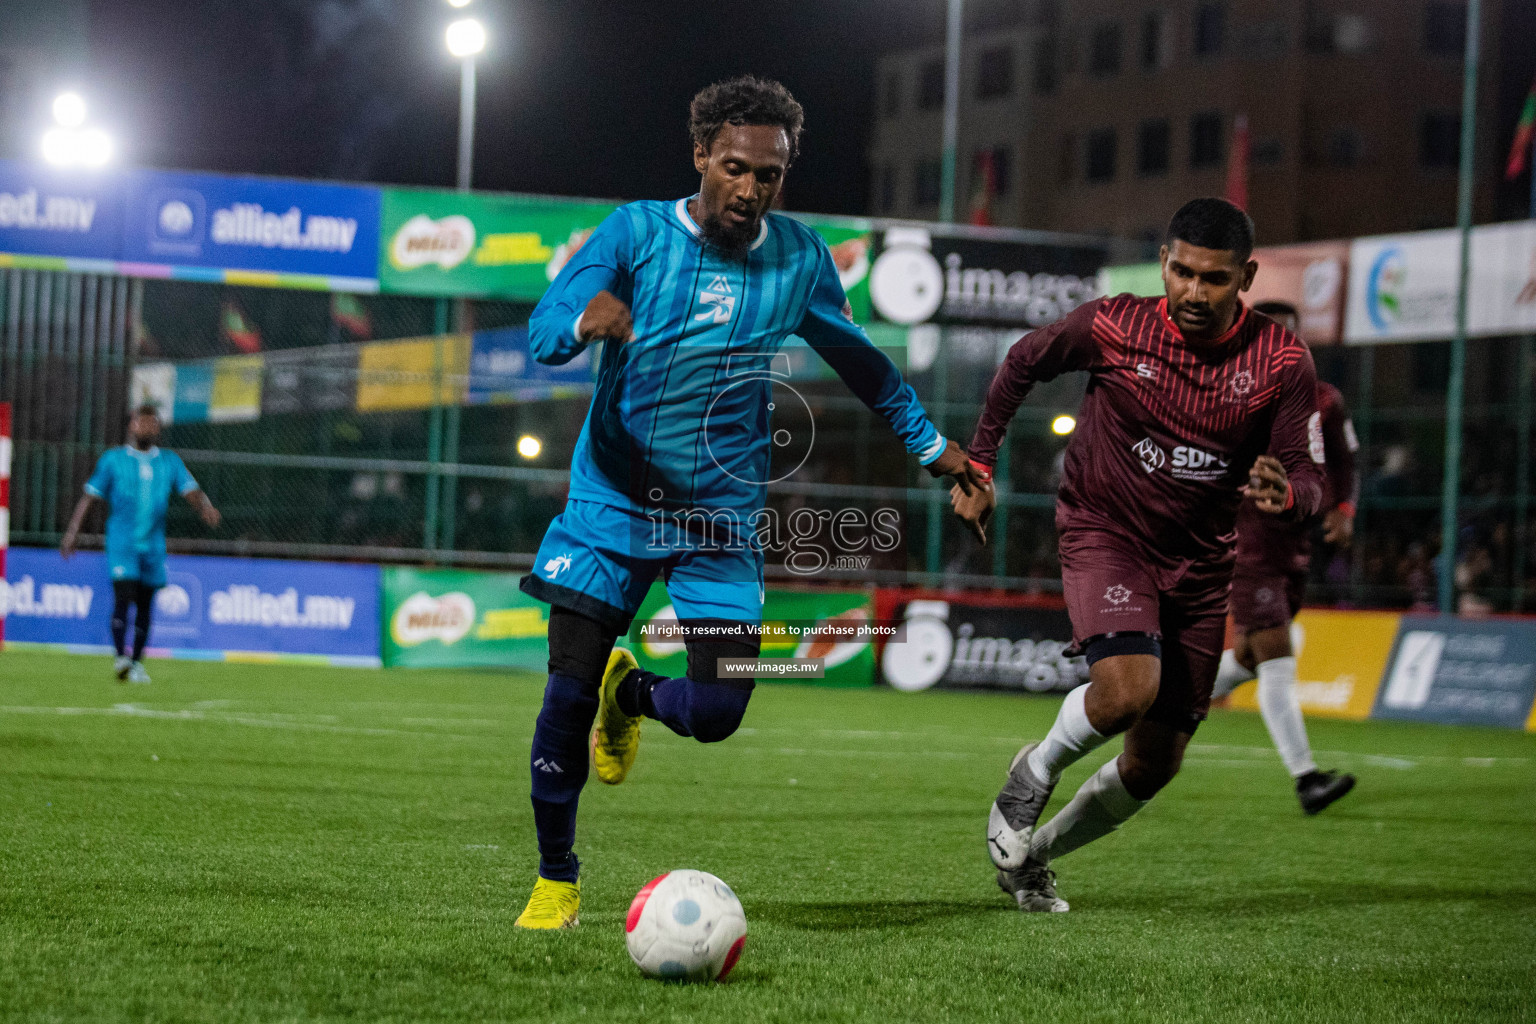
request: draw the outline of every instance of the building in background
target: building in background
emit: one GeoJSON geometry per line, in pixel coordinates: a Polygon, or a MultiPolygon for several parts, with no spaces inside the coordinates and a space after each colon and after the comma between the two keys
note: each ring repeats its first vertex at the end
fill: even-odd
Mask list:
{"type": "MultiPolygon", "coordinates": [[[[1455,221],[1465,7],[1461,0],[1182,0],[1166,3],[1095,0],[1036,0],[993,7],[967,25],[962,61],[960,147],[957,162],[957,218],[965,221],[986,196],[985,168],[992,167],[991,222],[1001,225],[1157,239],[1173,209],[1193,195],[1224,194],[1237,117],[1248,119],[1249,209],[1268,244],[1447,226],[1455,221]]],[[[872,214],[929,219],[937,215],[944,48],[937,44],[881,57],[876,77],[877,118],[871,143],[872,214]]],[[[1502,67],[1522,46],[1502,30],[1508,0],[1485,0],[1480,95],[1478,220],[1495,213],[1499,161],[1509,130],[1495,114],[1503,107],[1502,67]]],[[[1511,10],[1512,27],[1531,20],[1511,10]]]]}

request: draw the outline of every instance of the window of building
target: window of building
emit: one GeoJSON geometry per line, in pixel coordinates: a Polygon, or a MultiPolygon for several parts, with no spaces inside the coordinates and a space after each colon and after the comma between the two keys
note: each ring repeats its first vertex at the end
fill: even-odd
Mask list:
{"type": "Polygon", "coordinates": [[[1193,116],[1191,120],[1190,135],[1190,166],[1197,169],[1218,166],[1223,163],[1223,116],[1217,112],[1205,112],[1193,116]]]}
{"type": "Polygon", "coordinates": [[[1220,52],[1224,44],[1225,28],[1225,7],[1219,3],[1206,3],[1197,8],[1195,15],[1193,37],[1194,51],[1197,56],[1211,56],[1220,52]]]}
{"type": "Polygon", "coordinates": [[[929,110],[941,108],[944,100],[945,82],[945,66],[943,60],[930,60],[922,65],[919,75],[917,105],[920,110],[929,110]]]}
{"type": "Polygon", "coordinates": [[[1311,53],[1356,54],[1369,52],[1377,44],[1378,34],[1375,23],[1365,16],[1352,13],[1314,13],[1310,14],[1306,27],[1306,47],[1311,53]]]}
{"type": "Polygon", "coordinates": [[[976,99],[990,99],[1009,96],[1013,90],[1014,72],[1013,52],[1011,47],[1001,46],[981,51],[978,57],[976,88],[976,99]]]}
{"type": "Polygon", "coordinates": [[[1113,76],[1119,73],[1121,60],[1121,32],[1119,24],[1104,24],[1096,27],[1091,34],[1088,65],[1090,73],[1095,77],[1103,78],[1113,76]]]}
{"type": "Polygon", "coordinates": [[[1140,62],[1143,69],[1154,70],[1165,66],[1166,61],[1165,46],[1165,20],[1162,11],[1151,11],[1144,15],[1141,22],[1140,55],[1140,62]]]}
{"type": "Polygon", "coordinates": [[[1257,60],[1275,59],[1285,55],[1289,48],[1289,38],[1286,23],[1280,20],[1262,20],[1247,24],[1236,32],[1236,48],[1246,59],[1257,60]]]}
{"type": "Polygon", "coordinates": [[[878,211],[885,214],[895,213],[897,201],[897,167],[893,164],[887,164],[882,167],[880,172],[878,190],[878,211]]]}
{"type": "Polygon", "coordinates": [[[901,106],[901,90],[902,86],[900,72],[892,70],[885,75],[882,106],[884,116],[890,119],[899,115],[901,106]]]}
{"type": "Polygon", "coordinates": [[[1327,149],[1327,162],[1329,166],[1337,168],[1350,168],[1360,165],[1363,151],[1363,141],[1359,131],[1352,127],[1345,126],[1336,128],[1329,135],[1327,149]]]}
{"type": "Polygon", "coordinates": [[[1138,134],[1138,173],[1144,176],[1152,176],[1164,174],[1168,171],[1170,163],[1170,123],[1166,118],[1141,122],[1138,134]]]}
{"type": "Polygon", "coordinates": [[[915,169],[913,196],[913,205],[920,208],[938,206],[941,196],[942,165],[939,159],[927,159],[917,163],[915,169]]]}
{"type": "Polygon", "coordinates": [[[991,160],[994,196],[1006,195],[1011,183],[1011,150],[1006,145],[980,148],[974,154],[972,168],[973,181],[977,189],[981,188],[986,161],[989,155],[991,160]]]}
{"type": "Polygon", "coordinates": [[[1059,179],[1062,184],[1070,184],[1075,180],[1077,172],[1077,162],[1076,157],[1078,140],[1076,135],[1072,133],[1064,133],[1058,148],[1058,169],[1059,179]]]}
{"type": "Polygon", "coordinates": [[[1274,166],[1282,163],[1284,159],[1284,144],[1279,138],[1261,138],[1252,142],[1251,157],[1254,166],[1274,166]]]}
{"type": "Polygon", "coordinates": [[[1459,165],[1461,122],[1459,114],[1447,112],[1429,112],[1422,116],[1420,124],[1420,163],[1422,167],[1433,169],[1453,169],[1459,165]]]}
{"type": "Polygon", "coordinates": [[[1039,38],[1036,43],[1033,66],[1033,90],[1040,95],[1052,95],[1057,88],[1059,72],[1056,42],[1054,37],[1046,35],[1039,38]]]}
{"type": "Polygon", "coordinates": [[[1085,179],[1090,182],[1106,182],[1114,179],[1116,172],[1117,142],[1115,129],[1110,128],[1091,131],[1086,137],[1085,156],[1085,179]]]}
{"type": "Polygon", "coordinates": [[[1447,56],[1462,56],[1466,41],[1466,5],[1462,2],[1442,2],[1436,0],[1427,4],[1424,25],[1424,50],[1431,54],[1447,56]]]}

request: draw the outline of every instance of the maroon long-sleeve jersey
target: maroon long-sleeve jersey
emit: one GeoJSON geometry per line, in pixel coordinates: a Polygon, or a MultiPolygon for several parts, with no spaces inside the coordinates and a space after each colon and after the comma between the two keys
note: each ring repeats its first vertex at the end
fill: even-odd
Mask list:
{"type": "MultiPolygon", "coordinates": [[[[1318,380],[1315,391],[1315,410],[1309,422],[1309,435],[1314,445],[1310,453],[1322,463],[1325,484],[1321,512],[1345,505],[1352,509],[1358,499],[1359,481],[1355,454],[1358,444],[1342,395],[1335,386],[1318,380]]],[[[1237,557],[1239,564],[1287,566],[1290,559],[1301,558],[1303,569],[1311,547],[1304,543],[1313,524],[1310,520],[1288,521],[1259,511],[1253,502],[1244,500],[1237,521],[1237,557]]]]}
{"type": "Polygon", "coordinates": [[[1174,568],[1196,561],[1225,561],[1233,555],[1235,521],[1249,471],[1258,456],[1271,450],[1286,468],[1293,498],[1286,519],[1306,519],[1322,508],[1324,480],[1310,453],[1309,422],[1315,408],[1315,370],[1306,344],[1274,321],[1243,306],[1232,328],[1212,344],[1192,348],[1167,314],[1166,300],[1123,295],[1089,302],[1057,322],[1023,337],[1013,345],[992,383],[969,451],[973,460],[993,466],[1007,426],[1033,384],[1070,371],[1087,371],[1091,377],[1066,456],[1055,516],[1059,531],[1077,528],[1112,530],[1136,542],[1152,564],[1174,568]]]}

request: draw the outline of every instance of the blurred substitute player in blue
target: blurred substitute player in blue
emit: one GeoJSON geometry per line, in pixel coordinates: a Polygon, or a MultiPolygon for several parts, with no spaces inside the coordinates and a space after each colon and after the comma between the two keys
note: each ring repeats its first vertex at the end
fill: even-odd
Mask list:
{"type": "Polygon", "coordinates": [[[114,670],[118,679],[134,683],[151,682],[141,660],[150,633],[154,593],[166,583],[166,514],[172,491],[179,493],[194,507],[207,527],[217,528],[222,518],[178,456],[157,446],[162,426],[154,405],[140,406],[129,421],[129,444],[103,452],[86,485],[62,540],[61,553],[66,560],[73,555],[85,517],[97,501],[108,504],[104,547],[113,584],[114,601],[111,628],[116,656],[114,670]],[[132,658],[124,654],[129,605],[136,609],[132,658]]]}
{"type": "Polygon", "coordinates": [[[518,926],[552,929],[576,925],[580,898],[579,863],[572,851],[579,795],[589,771],[589,748],[601,781],[620,784],[635,759],[643,717],[704,742],[722,741],[738,729],[754,684],[750,678],[722,678],[717,660],[758,656],[764,556],[753,523],[764,508],[772,447],[770,367],[790,334],[806,340],[868,407],[882,416],[933,476],[949,476],[968,494],[983,482],[958,445],[941,437],[892,362],[855,326],[833,259],[819,235],[791,218],[770,214],[797,149],[804,111],[780,83],[743,76],[705,88],[692,99],[690,131],[701,190],[687,199],[630,203],[608,217],[565,266],[530,318],[531,348],[541,363],[564,364],[594,341],[605,340],[592,404],[574,452],[568,503],[548,529],[523,590],[550,605],[548,683],[531,748],[532,801],[540,855],[539,876],[518,926]],[[614,647],[658,574],[664,581],[680,622],[689,629],[687,678],[667,678],[640,669],[629,651],[614,647]]]}

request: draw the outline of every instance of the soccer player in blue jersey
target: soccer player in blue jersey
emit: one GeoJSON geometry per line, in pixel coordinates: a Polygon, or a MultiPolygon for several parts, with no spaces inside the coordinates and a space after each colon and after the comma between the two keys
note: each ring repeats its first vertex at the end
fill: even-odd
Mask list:
{"type": "Polygon", "coordinates": [[[66,560],[73,554],[84,519],[97,501],[108,504],[105,545],[115,598],[110,628],[116,654],[114,672],[119,681],[150,683],[141,660],[150,633],[154,592],[166,584],[166,553],[165,520],[171,492],[178,492],[194,507],[208,528],[217,528],[222,517],[176,454],[157,447],[162,425],[154,405],[138,407],[129,424],[129,444],[102,453],[78,503],[61,543],[61,554],[66,560]],[[124,653],[129,605],[135,608],[134,638],[131,658],[124,653]]]}
{"type": "Polygon", "coordinates": [[[523,590],[549,604],[549,679],[529,755],[540,873],[519,927],[556,928],[576,925],[581,883],[573,847],[578,798],[593,759],[602,782],[622,783],[636,755],[642,718],[654,718],[679,734],[710,743],[728,738],[741,722],[754,682],[720,676],[720,658],[756,658],[763,598],[763,553],[752,524],[764,508],[772,441],[769,366],[791,334],[807,341],[868,407],[882,416],[930,474],[951,477],[968,493],[983,482],[958,445],[942,437],[892,363],[854,323],[832,257],[819,236],[792,218],[770,214],[797,149],[803,110],[780,83],[742,77],[709,86],[691,101],[690,131],[701,190],[690,198],[627,204],[608,217],[564,267],[530,319],[531,350],[542,363],[566,363],[591,342],[605,340],[592,404],[573,455],[569,501],[548,529],[523,590]],[[640,669],[629,651],[614,647],[658,574],[664,581],[680,622],[691,629],[686,678],[666,678],[640,669]]]}

